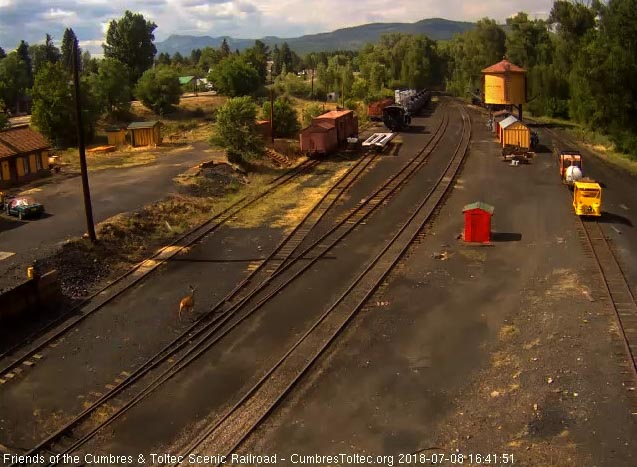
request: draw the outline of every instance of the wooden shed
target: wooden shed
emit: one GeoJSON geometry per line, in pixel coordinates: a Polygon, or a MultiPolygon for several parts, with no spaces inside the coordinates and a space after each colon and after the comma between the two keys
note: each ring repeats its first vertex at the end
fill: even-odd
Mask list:
{"type": "Polygon", "coordinates": [[[156,146],[161,144],[162,140],[160,126],[161,128],[161,122],[157,121],[151,121],[147,122],[133,122],[127,126],[127,130],[129,131],[130,135],[131,146],[135,147],[146,146],[156,146]]]}
{"type": "Polygon", "coordinates": [[[496,122],[496,130],[497,128],[496,134],[499,142],[502,143],[503,137],[502,128],[505,127],[518,120],[516,117],[511,115],[503,119],[498,122],[496,122]]]}
{"type": "Polygon", "coordinates": [[[113,146],[121,146],[126,144],[126,134],[127,130],[126,127],[121,127],[114,126],[106,128],[106,132],[108,141],[108,145],[113,146]]]}
{"type": "Polygon", "coordinates": [[[511,145],[517,146],[528,149],[530,148],[530,130],[524,123],[516,119],[512,121],[503,121],[501,124],[501,140],[502,146],[511,145]]]}
{"type": "Polygon", "coordinates": [[[333,123],[329,121],[318,121],[300,131],[300,147],[302,152],[313,154],[327,154],[334,150],[338,147],[337,130],[333,123]]]}

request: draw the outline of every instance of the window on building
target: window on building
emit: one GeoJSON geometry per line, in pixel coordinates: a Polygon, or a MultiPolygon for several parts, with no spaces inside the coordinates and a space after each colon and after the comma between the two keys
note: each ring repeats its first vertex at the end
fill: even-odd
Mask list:
{"type": "Polygon", "coordinates": [[[42,154],[36,154],[35,158],[36,162],[36,169],[38,170],[42,170],[43,166],[42,165],[42,154]]]}
{"type": "Polygon", "coordinates": [[[22,156],[21,161],[23,167],[23,171],[24,175],[26,175],[30,173],[30,171],[28,157],[23,157],[22,156]]]}

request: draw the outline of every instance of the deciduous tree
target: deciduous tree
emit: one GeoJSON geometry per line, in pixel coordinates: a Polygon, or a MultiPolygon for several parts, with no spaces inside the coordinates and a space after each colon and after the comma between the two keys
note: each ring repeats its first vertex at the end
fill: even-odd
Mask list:
{"type": "Polygon", "coordinates": [[[248,95],[253,93],[261,86],[258,73],[256,69],[245,61],[243,57],[232,55],[222,60],[219,64],[214,67],[208,79],[212,82],[217,90],[223,94],[232,97],[248,95]]]}
{"type": "Polygon", "coordinates": [[[263,153],[265,145],[264,140],[257,130],[255,121],[257,113],[257,108],[252,99],[246,96],[229,99],[219,110],[217,116],[216,134],[210,141],[226,149],[229,160],[234,163],[242,164],[246,161],[259,156],[263,153]]]}
{"type": "Polygon", "coordinates": [[[139,80],[135,88],[134,94],[144,105],[158,114],[163,113],[168,113],[174,110],[173,106],[178,104],[180,99],[181,91],[178,74],[172,68],[161,66],[146,70],[139,80]]]}
{"type": "Polygon", "coordinates": [[[136,83],[143,73],[153,65],[156,48],[154,44],[154,30],[158,27],[155,23],[145,20],[142,14],[132,12],[127,10],[121,19],[111,21],[106,34],[106,42],[103,46],[105,57],[114,58],[125,64],[131,70],[131,83],[136,83]]]}
{"type": "Polygon", "coordinates": [[[112,58],[105,58],[99,62],[97,74],[93,76],[91,81],[94,86],[95,92],[104,106],[105,111],[111,116],[121,115],[130,109],[130,102],[131,90],[129,86],[128,68],[123,64],[117,60],[112,58]]]}
{"type": "MultiPolygon", "coordinates": [[[[274,126],[274,135],[278,137],[291,137],[297,134],[300,129],[300,125],[298,119],[298,115],[291,102],[288,98],[282,96],[277,98],[274,102],[273,114],[274,126]]],[[[262,113],[264,119],[269,119],[271,107],[269,100],[263,104],[262,113]]]]}

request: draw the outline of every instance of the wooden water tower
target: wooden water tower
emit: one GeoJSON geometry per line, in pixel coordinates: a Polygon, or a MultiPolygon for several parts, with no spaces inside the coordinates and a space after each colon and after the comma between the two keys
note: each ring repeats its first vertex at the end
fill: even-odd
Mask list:
{"type": "Polygon", "coordinates": [[[493,65],[482,70],[483,78],[482,76],[483,102],[488,105],[504,106],[507,108],[517,107],[518,111],[518,118],[522,121],[522,106],[526,101],[527,91],[526,70],[508,61],[505,56],[503,60],[493,65]]]}

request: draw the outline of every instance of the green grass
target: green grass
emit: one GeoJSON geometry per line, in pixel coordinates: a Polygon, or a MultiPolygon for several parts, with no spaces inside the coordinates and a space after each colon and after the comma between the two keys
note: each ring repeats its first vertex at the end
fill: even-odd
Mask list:
{"type": "Polygon", "coordinates": [[[637,158],[635,155],[623,153],[616,150],[615,145],[607,135],[589,129],[581,125],[568,120],[546,117],[533,117],[533,119],[540,123],[551,124],[561,127],[567,134],[577,142],[588,149],[600,158],[623,169],[637,176],[637,158]]]}

